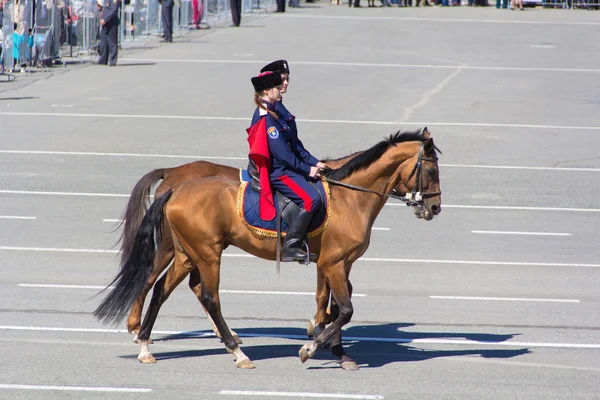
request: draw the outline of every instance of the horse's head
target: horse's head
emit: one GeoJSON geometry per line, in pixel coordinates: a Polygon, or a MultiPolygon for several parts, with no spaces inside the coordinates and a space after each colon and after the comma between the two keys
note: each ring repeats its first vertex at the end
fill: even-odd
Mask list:
{"type": "Polygon", "coordinates": [[[406,166],[401,170],[399,182],[394,189],[395,194],[404,198],[408,205],[413,206],[415,214],[418,218],[427,220],[428,221],[441,212],[441,196],[437,151],[439,151],[435,145],[427,128],[423,128],[423,140],[414,156],[407,160],[406,166]]]}

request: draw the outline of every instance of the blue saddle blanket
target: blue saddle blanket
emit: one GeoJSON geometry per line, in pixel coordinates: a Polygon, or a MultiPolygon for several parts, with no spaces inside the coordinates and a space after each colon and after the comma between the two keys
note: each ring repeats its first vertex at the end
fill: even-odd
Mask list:
{"type": "MultiPolygon", "coordinates": [[[[260,218],[259,211],[259,193],[252,188],[249,182],[251,180],[246,170],[241,170],[240,175],[242,182],[239,189],[238,196],[238,214],[246,226],[252,231],[262,236],[276,237],[277,233],[277,221],[280,212],[278,198],[278,193],[274,194],[275,203],[277,207],[277,217],[270,221],[265,221],[260,218]]],[[[322,196],[325,205],[313,219],[309,227],[308,237],[316,236],[323,232],[327,226],[330,214],[330,197],[329,186],[326,182],[318,181],[314,184],[322,196]]],[[[282,219],[281,224],[282,235],[285,236],[288,226],[282,219]]]]}

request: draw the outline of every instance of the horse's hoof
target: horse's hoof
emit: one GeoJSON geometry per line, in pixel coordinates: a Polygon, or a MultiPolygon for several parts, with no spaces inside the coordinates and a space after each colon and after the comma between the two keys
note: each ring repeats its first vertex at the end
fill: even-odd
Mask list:
{"type": "Polygon", "coordinates": [[[307,331],[307,335],[309,339],[313,339],[314,338],[315,324],[315,319],[313,318],[308,322],[307,331]]]}
{"type": "Polygon", "coordinates": [[[341,361],[340,364],[342,369],[348,371],[357,371],[360,369],[359,368],[356,363],[352,360],[341,361]]]}
{"type": "Polygon", "coordinates": [[[150,364],[157,363],[156,359],[155,359],[151,353],[146,353],[144,354],[140,354],[138,357],[138,359],[141,363],[146,364],[150,364]]]}
{"type": "Polygon", "coordinates": [[[236,361],[236,366],[241,369],[254,369],[255,367],[253,363],[252,363],[250,359],[246,358],[247,359],[237,360],[236,361]]]}
{"type": "Polygon", "coordinates": [[[302,363],[304,363],[315,354],[316,348],[313,343],[311,343],[303,345],[299,351],[299,356],[301,360],[302,363]]]}

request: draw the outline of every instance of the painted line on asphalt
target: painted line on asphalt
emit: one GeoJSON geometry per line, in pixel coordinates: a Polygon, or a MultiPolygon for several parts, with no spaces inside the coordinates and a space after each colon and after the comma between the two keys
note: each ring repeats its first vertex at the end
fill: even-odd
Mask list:
{"type": "Polygon", "coordinates": [[[10,190],[0,190],[0,194],[7,194],[30,195],[44,195],[61,196],[98,197],[130,197],[130,195],[128,194],[98,193],[74,192],[59,192],[37,191],[32,191],[10,190]]]}
{"type": "Polygon", "coordinates": [[[428,296],[433,299],[457,300],[492,301],[512,301],[535,302],[548,302],[571,303],[580,303],[580,301],[575,299],[552,299],[530,298],[513,298],[491,297],[483,297],[461,296],[434,296],[428,296]]]}
{"type": "MultiPolygon", "coordinates": [[[[471,209],[509,210],[518,211],[546,211],[569,212],[591,212],[596,213],[600,212],[600,209],[575,208],[555,207],[532,207],[510,206],[489,206],[467,205],[460,205],[444,204],[442,208],[471,209]]],[[[36,191],[4,190],[0,190],[0,194],[31,195],[45,195],[56,196],[79,197],[104,197],[127,198],[131,196],[128,194],[101,193],[77,192],[58,192],[36,191]]],[[[406,207],[406,203],[393,203],[389,202],[384,205],[394,207],[399,206],[406,207]]]]}
{"type": "Polygon", "coordinates": [[[82,156],[114,157],[125,157],[148,158],[164,158],[187,159],[193,159],[197,160],[201,159],[222,160],[248,160],[248,157],[211,156],[180,155],[162,154],[123,153],[90,152],[51,151],[40,151],[18,150],[0,150],[0,154],[10,154],[33,155],[59,155],[82,156]]]}
{"type": "MultiPolygon", "coordinates": [[[[600,126],[574,126],[552,125],[526,124],[484,123],[456,122],[414,122],[351,120],[304,119],[298,117],[297,122],[315,123],[324,124],[345,124],[390,125],[394,126],[403,125],[428,126],[482,127],[492,127],[507,128],[530,129],[583,130],[587,130],[596,131],[600,130],[600,126]]],[[[32,112],[0,112],[0,116],[35,117],[63,117],[96,118],[104,118],[145,119],[189,120],[235,121],[248,121],[248,117],[229,117],[223,116],[219,117],[209,116],[189,116],[146,114],[102,114],[80,113],[54,113],[32,112]]],[[[453,65],[453,69],[458,68],[453,65]]]]}
{"type": "Polygon", "coordinates": [[[544,236],[572,236],[572,233],[560,233],[538,232],[530,232],[508,231],[495,231],[475,230],[470,231],[475,234],[487,234],[510,235],[521,235],[544,236]]]}
{"type": "MultiPolygon", "coordinates": [[[[326,61],[299,61],[295,60],[293,65],[297,66],[302,65],[322,67],[350,67],[373,68],[397,68],[420,69],[439,69],[444,70],[461,68],[465,70],[488,71],[509,71],[532,72],[565,72],[572,73],[576,72],[589,73],[600,73],[600,69],[592,68],[568,68],[534,67],[500,66],[454,65],[412,64],[384,63],[344,62],[326,61]]],[[[128,58],[129,61],[163,63],[196,64],[258,64],[263,65],[271,61],[247,60],[227,60],[205,59],[183,59],[151,58],[128,58]]],[[[595,25],[600,25],[600,23],[592,23],[595,25]]]]}
{"type": "Polygon", "coordinates": [[[145,393],[152,392],[152,389],[148,388],[131,388],[109,387],[99,387],[77,386],[57,386],[35,385],[6,384],[0,384],[0,389],[34,390],[68,391],[102,392],[114,392],[137,393],[145,393]]]}
{"type": "Polygon", "coordinates": [[[111,223],[119,223],[124,220],[120,219],[104,219],[101,221],[111,223]]]}
{"type": "Polygon", "coordinates": [[[392,228],[378,227],[372,227],[372,230],[383,231],[390,231],[391,229],[392,228]]]}
{"type": "MultiPolygon", "coordinates": [[[[83,156],[114,157],[158,158],[163,158],[204,160],[234,160],[247,161],[248,157],[244,156],[237,157],[229,156],[184,155],[162,154],[126,153],[81,152],[57,151],[12,150],[0,150],[0,154],[48,155],[60,155],[83,156]]],[[[537,170],[542,171],[557,171],[580,172],[600,172],[600,168],[582,168],[560,167],[515,166],[497,165],[444,164],[440,162],[439,167],[458,168],[491,169],[537,170]]]]}
{"type": "MultiPolygon", "coordinates": [[[[501,342],[460,339],[414,338],[365,337],[355,336],[344,336],[344,341],[358,341],[392,343],[397,343],[401,344],[408,343],[437,344],[464,345],[472,346],[477,345],[509,347],[532,347],[555,348],[590,349],[600,349],[600,344],[572,343],[540,342],[528,342],[506,341],[501,342]]],[[[77,328],[55,327],[25,326],[0,326],[0,330],[50,332],[98,333],[115,334],[128,333],[126,329],[77,328]]],[[[213,331],[163,331],[155,330],[154,334],[173,336],[180,336],[188,338],[199,338],[216,337],[213,331]]],[[[306,341],[306,334],[295,335],[279,334],[270,334],[262,332],[252,333],[253,332],[238,333],[239,337],[256,338],[271,338],[290,339],[302,341],[306,341]]]]}
{"type": "MultiPolygon", "coordinates": [[[[292,14],[283,15],[283,14],[276,17],[281,18],[320,19],[356,20],[382,20],[401,21],[430,22],[455,23],[498,24],[521,25],[526,25],[530,24],[537,25],[574,25],[595,26],[600,25],[600,22],[574,21],[551,21],[521,20],[482,19],[454,18],[413,17],[379,16],[360,16],[320,15],[292,14]]],[[[299,64],[295,60],[294,65],[299,64]]],[[[269,61],[262,61],[265,63],[269,61]]]]}
{"type": "Polygon", "coordinates": [[[0,219],[7,219],[26,220],[36,220],[37,218],[38,217],[30,216],[0,216],[0,219]]]}
{"type": "MultiPolygon", "coordinates": [[[[518,266],[545,267],[571,267],[600,268],[600,264],[570,263],[525,262],[497,261],[455,260],[431,259],[385,258],[380,258],[364,257],[357,260],[357,262],[385,262],[392,263],[449,264],[479,265],[518,266]]],[[[0,251],[46,252],[84,253],[117,254],[118,250],[59,248],[28,247],[12,246],[0,246],[0,251]]],[[[222,254],[223,258],[258,258],[249,254],[239,254],[222,254]]]]}
{"type": "Polygon", "coordinates": [[[306,398],[317,398],[340,399],[352,399],[375,400],[385,399],[380,395],[347,394],[333,393],[303,392],[289,392],[267,391],[253,391],[231,390],[222,390],[218,393],[221,395],[240,396],[260,396],[256,398],[269,397],[283,397],[306,398]]]}
{"type": "MultiPolygon", "coordinates": [[[[220,289],[218,293],[244,294],[289,295],[299,295],[301,296],[306,295],[315,296],[315,292],[305,292],[283,291],[272,291],[250,290],[234,290],[220,289]]],[[[46,288],[69,289],[87,289],[102,290],[106,288],[105,286],[91,285],[80,285],[58,284],[28,284],[22,283],[17,285],[20,287],[37,288],[46,288]]],[[[366,297],[366,294],[357,293],[353,293],[352,297],[366,297]]],[[[109,289],[113,289],[113,287],[109,287],[109,289]]]]}

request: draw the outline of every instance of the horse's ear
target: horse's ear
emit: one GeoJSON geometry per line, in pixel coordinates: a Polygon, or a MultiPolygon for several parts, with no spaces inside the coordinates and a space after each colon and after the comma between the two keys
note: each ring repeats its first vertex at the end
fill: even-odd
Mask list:
{"type": "Polygon", "coordinates": [[[435,149],[435,144],[434,146],[433,138],[430,137],[426,139],[424,143],[424,152],[427,153],[428,153],[434,149],[435,149]]]}
{"type": "Polygon", "coordinates": [[[431,135],[427,127],[424,127],[422,131],[422,135],[423,139],[430,139],[431,137],[431,135]]]}

